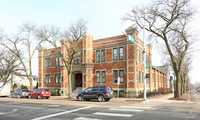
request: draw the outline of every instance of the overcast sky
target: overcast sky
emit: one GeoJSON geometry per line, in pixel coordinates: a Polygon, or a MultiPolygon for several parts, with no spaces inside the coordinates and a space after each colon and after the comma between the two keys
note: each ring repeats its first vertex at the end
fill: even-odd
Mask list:
{"type": "MultiPolygon", "coordinates": [[[[124,30],[128,27],[121,19],[133,6],[143,6],[151,2],[151,0],[0,0],[0,26],[7,32],[15,32],[19,26],[23,23],[28,21],[33,23],[37,25],[47,25],[45,24],[55,25],[59,27],[64,28],[75,21],[80,20],[78,19],[83,19],[87,21],[88,33],[93,35],[95,39],[104,38],[114,36],[121,35],[124,30]]],[[[192,66],[192,70],[190,75],[192,82],[200,81],[198,74],[199,69],[200,65],[200,50],[194,54],[192,66]]],[[[199,13],[197,13],[191,26],[193,27],[194,32],[198,34],[200,30],[200,17],[199,13]]],[[[153,62],[152,60],[153,65],[161,65],[159,51],[153,49],[153,62]]],[[[34,70],[33,72],[36,76],[38,73],[38,68],[37,53],[34,58],[34,66],[33,64],[34,70]]],[[[200,0],[192,0],[192,3],[197,6],[200,6],[200,0]]],[[[196,47],[198,50],[199,43],[197,43],[196,47]]],[[[138,36],[142,36],[142,32],[140,32],[138,36]]]]}

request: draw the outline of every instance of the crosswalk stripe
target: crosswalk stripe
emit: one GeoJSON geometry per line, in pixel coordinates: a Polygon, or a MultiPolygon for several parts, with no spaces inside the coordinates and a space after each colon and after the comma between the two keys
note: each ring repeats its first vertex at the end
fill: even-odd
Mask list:
{"type": "Polygon", "coordinates": [[[58,113],[48,115],[39,117],[32,119],[33,120],[41,120],[50,118],[58,116],[65,114],[71,113],[74,112],[81,110],[88,109],[92,107],[90,106],[86,107],[78,108],[77,109],[66,111],[58,113]]]}
{"type": "Polygon", "coordinates": [[[112,113],[105,113],[101,112],[97,112],[92,114],[98,115],[111,116],[124,117],[132,117],[134,115],[132,114],[126,114],[112,113]]]}
{"type": "Polygon", "coordinates": [[[142,109],[149,109],[153,107],[146,107],[134,106],[121,106],[119,107],[130,108],[135,108],[139,109],[137,108],[142,109]]]}
{"type": "Polygon", "coordinates": [[[118,109],[112,108],[108,110],[117,111],[123,111],[136,112],[143,112],[145,110],[138,110],[126,109],[118,109]]]}
{"type": "Polygon", "coordinates": [[[100,120],[102,119],[90,118],[83,117],[79,117],[74,119],[75,120],[100,120]]]}

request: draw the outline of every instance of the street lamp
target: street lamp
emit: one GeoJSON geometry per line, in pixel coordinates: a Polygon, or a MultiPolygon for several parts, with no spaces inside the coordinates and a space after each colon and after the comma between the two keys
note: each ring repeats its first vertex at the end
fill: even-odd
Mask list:
{"type": "MultiPolygon", "coordinates": [[[[144,102],[145,101],[147,100],[146,95],[146,76],[145,78],[146,74],[146,59],[145,46],[145,25],[143,21],[143,53],[142,51],[143,57],[143,73],[144,71],[143,78],[144,81],[143,82],[144,87],[143,85],[144,89],[144,96],[143,94],[144,98],[144,102]]],[[[136,10],[132,10],[132,11],[136,16],[137,14],[136,10]]]]}

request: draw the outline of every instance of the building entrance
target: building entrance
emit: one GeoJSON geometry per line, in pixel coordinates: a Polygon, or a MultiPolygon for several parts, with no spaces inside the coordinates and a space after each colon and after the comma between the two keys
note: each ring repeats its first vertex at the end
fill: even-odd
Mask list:
{"type": "Polygon", "coordinates": [[[82,87],[82,73],[79,73],[75,74],[75,88],[78,87],[82,87]]]}

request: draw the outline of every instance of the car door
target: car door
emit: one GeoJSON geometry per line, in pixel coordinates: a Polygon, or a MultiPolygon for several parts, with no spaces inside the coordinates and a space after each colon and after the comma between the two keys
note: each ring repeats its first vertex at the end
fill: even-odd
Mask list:
{"type": "Polygon", "coordinates": [[[86,100],[87,99],[91,98],[91,95],[92,87],[88,88],[83,92],[83,96],[86,100]]]}
{"type": "Polygon", "coordinates": [[[19,90],[15,90],[13,93],[13,97],[16,97],[17,95],[17,91],[19,90]]]}
{"type": "Polygon", "coordinates": [[[32,92],[31,97],[36,97],[36,93],[37,89],[36,89],[32,92]]]}
{"type": "Polygon", "coordinates": [[[93,89],[92,89],[90,98],[94,98],[93,99],[98,97],[99,91],[99,87],[95,86],[97,87],[93,87],[93,89]]]}

